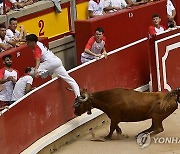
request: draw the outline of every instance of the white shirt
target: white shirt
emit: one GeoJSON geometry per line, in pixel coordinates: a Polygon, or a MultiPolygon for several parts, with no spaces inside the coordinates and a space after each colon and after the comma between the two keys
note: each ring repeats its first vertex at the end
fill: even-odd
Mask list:
{"type": "Polygon", "coordinates": [[[98,3],[94,2],[96,1],[90,0],[88,4],[88,10],[93,12],[94,15],[103,15],[104,4],[104,0],[100,0],[100,2],[98,3]]]}
{"type": "MultiPolygon", "coordinates": [[[[127,2],[126,4],[125,0],[106,0],[105,3],[105,8],[108,7],[119,7],[121,9],[125,8],[126,6],[127,8],[127,2]]],[[[115,8],[114,10],[110,10],[109,12],[113,12],[117,11],[115,8]]]]}
{"type": "Polygon", "coordinates": [[[175,8],[171,1],[169,0],[167,0],[167,14],[170,16],[172,16],[172,11],[176,9],[175,8]]]}
{"type": "Polygon", "coordinates": [[[7,29],[6,31],[6,35],[9,39],[13,39],[14,37],[19,38],[20,34],[21,33],[17,30],[15,30],[15,34],[11,29],[7,29]]]}
{"type": "MultiPolygon", "coordinates": [[[[2,91],[0,91],[0,100],[3,101],[11,101],[13,89],[14,89],[14,85],[12,81],[7,81],[9,82],[6,82],[2,85],[3,87],[2,91]]],[[[1,79],[6,79],[10,76],[11,76],[15,77],[13,78],[17,80],[18,74],[16,70],[14,70],[11,72],[7,70],[4,68],[0,70],[0,73],[1,79]]]]}
{"type": "Polygon", "coordinates": [[[13,91],[12,98],[12,99],[10,100],[15,101],[19,99],[25,95],[26,86],[27,84],[31,84],[31,86],[33,82],[33,78],[29,75],[28,75],[21,77],[16,83],[13,91]]]}
{"type": "MultiPolygon", "coordinates": [[[[3,41],[0,37],[0,43],[3,43],[4,45],[8,45],[9,40],[10,40],[6,35],[3,41]]],[[[0,47],[0,52],[4,51],[5,50],[0,47]]]]}
{"type": "Polygon", "coordinates": [[[159,29],[155,27],[155,30],[157,34],[160,33],[164,32],[166,30],[162,27],[159,28],[159,29]]]}

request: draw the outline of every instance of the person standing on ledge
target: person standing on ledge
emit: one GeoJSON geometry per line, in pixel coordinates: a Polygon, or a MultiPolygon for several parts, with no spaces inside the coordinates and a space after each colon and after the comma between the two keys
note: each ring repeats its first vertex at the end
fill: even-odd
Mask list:
{"type": "Polygon", "coordinates": [[[38,41],[38,37],[34,34],[30,34],[26,36],[26,42],[29,47],[32,48],[34,55],[36,63],[34,73],[35,77],[38,77],[40,74],[40,72],[45,71],[51,72],[56,74],[68,83],[72,88],[74,92],[76,97],[79,97],[80,95],[80,90],[78,85],[75,80],[71,77],[69,75],[65,69],[63,65],[61,60],[50,51],[45,45],[38,41]]]}

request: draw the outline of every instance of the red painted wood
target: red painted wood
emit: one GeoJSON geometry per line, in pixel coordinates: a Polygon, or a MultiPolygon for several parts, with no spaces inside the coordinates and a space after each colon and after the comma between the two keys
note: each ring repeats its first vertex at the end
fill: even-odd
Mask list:
{"type": "Polygon", "coordinates": [[[176,9],[176,14],[177,12],[176,16],[175,20],[176,20],[177,25],[180,25],[180,1],[178,0],[174,0],[175,7],[176,9]]]}
{"type": "Polygon", "coordinates": [[[97,27],[103,27],[105,31],[105,35],[107,39],[107,51],[111,51],[112,50],[130,43],[136,40],[138,40],[147,36],[148,36],[148,28],[152,23],[152,14],[157,13],[161,16],[163,25],[167,26],[167,14],[165,10],[166,10],[166,0],[162,0],[160,1],[148,3],[144,5],[137,6],[130,9],[125,9],[118,12],[91,19],[85,20],[76,21],[75,24],[76,43],[77,47],[77,60],[79,65],[80,63],[80,56],[83,51],[88,40],[93,34],[94,36],[94,32],[97,27]]]}
{"type": "MultiPolygon", "coordinates": [[[[166,61],[166,66],[167,78],[167,82],[168,84],[173,90],[179,87],[180,87],[180,79],[179,81],[180,70],[179,72],[180,64],[179,60],[180,54],[180,48],[177,48],[171,51],[170,51],[166,61]]],[[[169,45],[179,42],[180,38],[180,36],[158,43],[159,64],[160,74],[161,87],[162,91],[166,91],[165,87],[164,86],[164,80],[163,71],[162,62],[162,58],[164,55],[166,51],[166,47],[169,45]]]]}
{"type": "MultiPolygon", "coordinates": [[[[12,56],[12,67],[18,70],[18,71],[20,75],[20,76],[24,75],[24,71],[27,66],[31,66],[33,67],[35,66],[35,62],[33,54],[32,49],[28,48],[26,44],[23,44],[19,47],[13,48],[2,53],[0,53],[0,60],[4,55],[9,54],[13,55],[12,56]]],[[[52,78],[49,77],[45,79],[42,79],[38,78],[34,79],[33,86],[37,87],[38,86],[46,82],[52,78]]],[[[48,48],[48,39],[46,38],[40,38],[41,42],[43,42],[48,48]]],[[[3,66],[3,64],[1,60],[0,62],[0,68],[4,67],[3,66]]]]}
{"type": "MultiPolygon", "coordinates": [[[[169,36],[180,32],[180,29],[179,29],[172,31],[159,35],[155,37],[150,40],[149,53],[150,60],[149,58],[150,66],[150,71],[152,75],[152,83],[153,91],[158,91],[157,75],[156,59],[155,52],[155,47],[154,42],[161,39],[169,36]]],[[[165,49],[162,49],[163,53],[165,49]]]]}
{"type": "MultiPolygon", "coordinates": [[[[33,94],[15,106],[7,112],[0,117],[0,143],[1,154],[12,154],[21,152],[22,150],[26,148],[38,139],[45,135],[59,126],[65,123],[74,117],[73,109],[74,97],[73,92],[67,91],[65,87],[69,87],[65,82],[59,79],[54,82],[46,86],[33,94]]],[[[87,88],[91,92],[113,88],[117,87],[132,88],[136,88],[143,85],[147,84],[149,81],[149,77],[145,75],[149,73],[149,67],[148,63],[144,57],[148,57],[148,40],[136,45],[128,48],[112,55],[108,56],[108,59],[103,59],[79,69],[69,74],[77,81],[81,88],[87,88]]]]}

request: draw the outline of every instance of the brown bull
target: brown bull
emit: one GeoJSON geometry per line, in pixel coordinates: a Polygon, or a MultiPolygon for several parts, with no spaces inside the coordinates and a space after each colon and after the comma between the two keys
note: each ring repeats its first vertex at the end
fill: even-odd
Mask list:
{"type": "Polygon", "coordinates": [[[152,123],[151,127],[140,133],[150,133],[151,136],[155,135],[163,131],[162,121],[175,111],[178,107],[179,98],[180,94],[180,89],[175,90],[168,93],[158,92],[139,92],[132,90],[125,89],[119,88],[115,88],[117,89],[113,89],[92,93],[88,93],[87,90],[81,90],[81,98],[77,98],[74,106],[75,110],[75,114],[79,116],[87,111],[91,114],[91,108],[96,108],[102,110],[111,120],[110,130],[109,134],[105,138],[110,140],[115,129],[119,135],[120,134],[123,133],[118,125],[119,122],[135,122],[150,119],[152,119],[152,123]]]}

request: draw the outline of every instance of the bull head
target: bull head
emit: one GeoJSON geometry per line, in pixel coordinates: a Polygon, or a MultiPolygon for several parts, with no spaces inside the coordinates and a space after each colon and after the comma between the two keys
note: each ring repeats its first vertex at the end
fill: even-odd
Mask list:
{"type": "Polygon", "coordinates": [[[75,112],[74,113],[79,116],[87,111],[89,111],[86,113],[91,114],[91,107],[89,98],[89,94],[87,93],[87,89],[83,89],[82,91],[81,89],[81,94],[79,98],[78,96],[75,100],[75,102],[73,106],[75,108],[75,112]]]}

